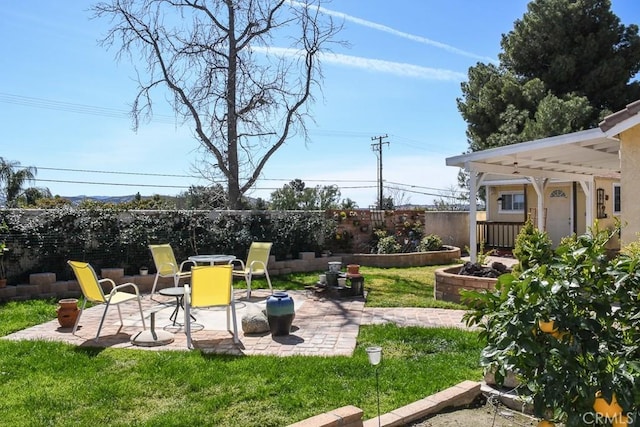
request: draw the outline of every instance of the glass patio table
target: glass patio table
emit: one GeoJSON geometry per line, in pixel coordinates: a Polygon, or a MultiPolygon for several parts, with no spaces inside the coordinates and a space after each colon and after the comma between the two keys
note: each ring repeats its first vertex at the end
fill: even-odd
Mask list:
{"type": "Polygon", "coordinates": [[[194,255],[187,258],[197,264],[204,264],[209,263],[210,265],[223,264],[227,264],[231,261],[235,260],[237,258],[233,255],[217,254],[211,254],[207,255],[194,255]]]}

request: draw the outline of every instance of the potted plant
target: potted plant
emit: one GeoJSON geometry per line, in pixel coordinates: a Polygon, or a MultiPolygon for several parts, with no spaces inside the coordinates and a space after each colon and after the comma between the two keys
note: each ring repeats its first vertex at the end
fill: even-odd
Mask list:
{"type": "Polygon", "coordinates": [[[148,267],[146,266],[141,266],[139,270],[139,274],[143,276],[146,276],[148,273],[148,267]]]}

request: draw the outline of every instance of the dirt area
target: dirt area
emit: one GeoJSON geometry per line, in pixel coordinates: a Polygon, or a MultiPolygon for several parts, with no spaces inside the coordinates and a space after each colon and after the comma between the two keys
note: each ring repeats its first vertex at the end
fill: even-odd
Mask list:
{"type": "Polygon", "coordinates": [[[422,420],[420,420],[409,425],[411,427],[438,427],[447,426],[470,427],[488,426],[498,427],[537,426],[538,420],[532,417],[510,409],[500,404],[490,403],[483,398],[472,404],[469,408],[454,410],[434,415],[422,420]]]}

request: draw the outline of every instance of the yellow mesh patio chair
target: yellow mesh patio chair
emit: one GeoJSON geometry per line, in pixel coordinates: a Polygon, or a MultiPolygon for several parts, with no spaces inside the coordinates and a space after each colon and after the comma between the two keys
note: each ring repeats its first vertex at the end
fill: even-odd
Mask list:
{"type": "Polygon", "coordinates": [[[125,283],[117,286],[114,281],[108,278],[102,279],[98,278],[93,268],[90,264],[83,262],[71,260],[67,262],[72,269],[84,295],[84,301],[78,315],[71,334],[75,334],[82,314],[88,301],[98,304],[106,304],[103,312],[95,340],[99,339],[100,333],[108,310],[111,305],[116,305],[118,309],[121,325],[123,325],[122,313],[119,304],[129,301],[137,300],[144,330],[146,326],[143,312],[141,304],[141,297],[138,287],[133,283],[125,283]],[[102,285],[107,283],[111,285],[111,289],[109,293],[105,294],[102,285]],[[124,291],[122,290],[130,287],[134,293],[124,291]]]}
{"type": "Polygon", "coordinates": [[[272,246],[272,242],[252,242],[249,251],[246,262],[238,259],[229,262],[234,265],[233,276],[238,277],[244,277],[247,285],[247,298],[250,298],[251,294],[251,284],[253,276],[265,276],[271,293],[273,293],[272,286],[267,268],[270,252],[272,246]]]}
{"type": "Polygon", "coordinates": [[[188,270],[184,271],[184,265],[189,264],[196,265],[193,261],[186,260],[179,264],[176,260],[174,253],[170,244],[160,244],[156,245],[149,245],[157,272],[154,281],[151,292],[152,297],[155,291],[159,277],[173,277],[175,287],[179,286],[180,279],[190,277],[192,273],[188,270]]]}
{"type": "Polygon", "coordinates": [[[227,330],[233,334],[233,341],[237,344],[239,343],[235,305],[233,294],[233,286],[232,265],[220,265],[216,266],[198,266],[192,268],[191,284],[184,285],[185,292],[184,301],[184,322],[188,348],[193,348],[191,333],[191,308],[203,308],[221,306],[226,306],[227,324],[227,330]]]}

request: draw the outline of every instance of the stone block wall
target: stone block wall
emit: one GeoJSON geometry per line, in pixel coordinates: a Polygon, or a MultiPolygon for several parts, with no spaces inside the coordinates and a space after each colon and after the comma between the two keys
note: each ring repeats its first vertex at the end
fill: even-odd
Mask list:
{"type": "MultiPolygon", "coordinates": [[[[26,300],[40,298],[80,298],[82,294],[78,281],[58,281],[54,273],[45,272],[30,275],[28,284],[9,285],[4,288],[0,288],[0,302],[15,300],[26,300]]],[[[276,261],[275,256],[270,257],[268,265],[269,276],[274,276],[296,272],[328,271],[328,262],[337,261],[344,261],[342,256],[326,256],[316,258],[314,252],[302,252],[297,259],[276,261]]],[[[141,293],[150,293],[155,279],[155,271],[145,275],[124,275],[124,268],[104,268],[96,272],[100,278],[108,278],[114,281],[117,285],[130,282],[137,285],[141,293]]],[[[173,278],[159,278],[156,290],[174,286],[173,278]]],[[[188,280],[182,279],[181,284],[184,284],[188,280]]],[[[343,262],[343,269],[347,268],[345,263],[343,262]]],[[[107,285],[105,291],[110,290],[107,285]]]]}

